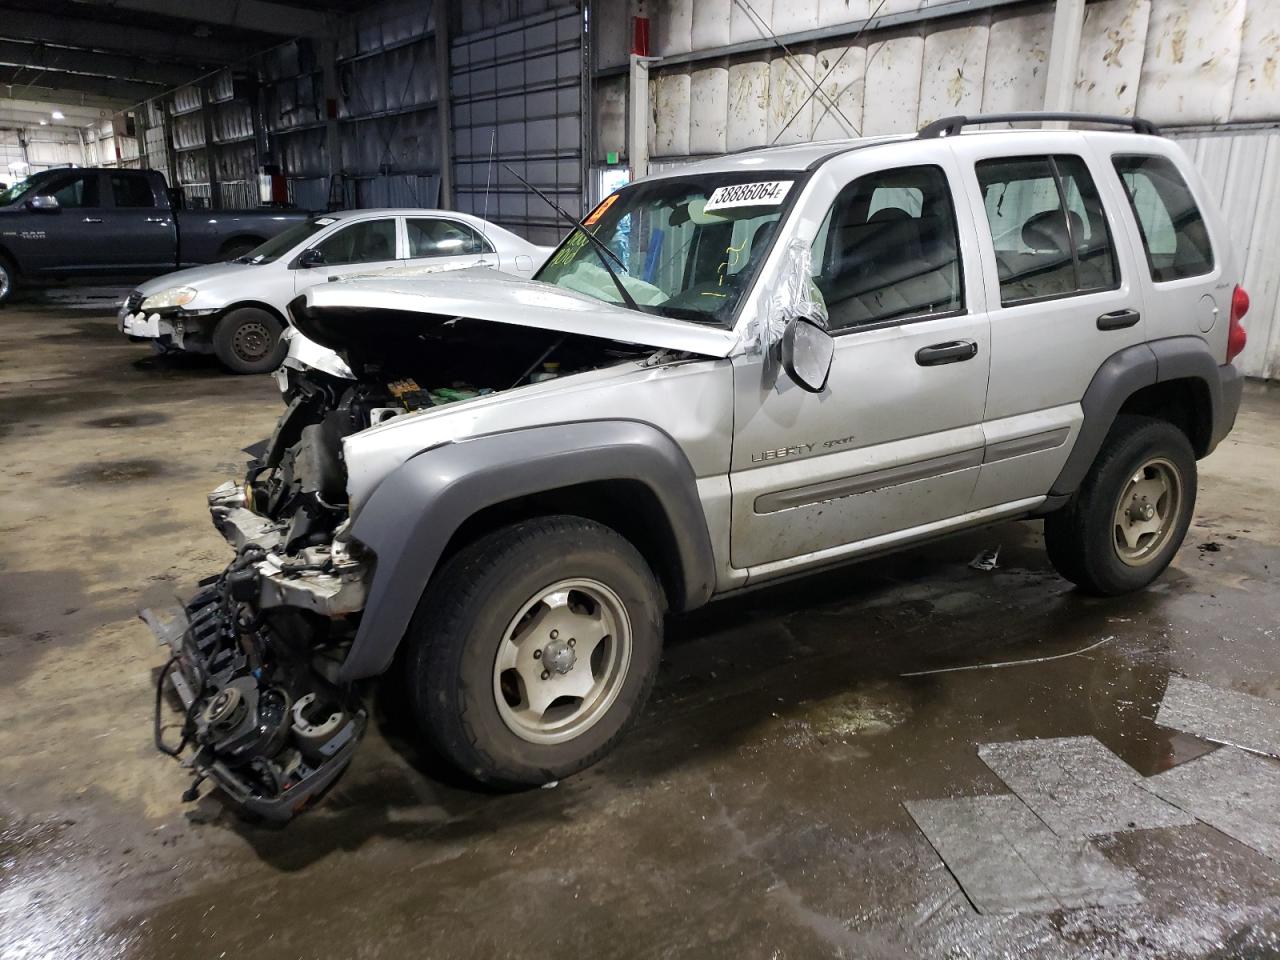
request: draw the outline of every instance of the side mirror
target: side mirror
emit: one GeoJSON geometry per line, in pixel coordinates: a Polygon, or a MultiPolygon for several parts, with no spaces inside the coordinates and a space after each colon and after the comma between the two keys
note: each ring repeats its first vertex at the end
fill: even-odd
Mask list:
{"type": "Polygon", "coordinates": [[[300,268],[310,268],[323,265],[326,261],[321,250],[317,248],[309,248],[301,253],[297,259],[297,266],[300,268]]]}
{"type": "Polygon", "coordinates": [[[37,195],[28,201],[27,205],[32,211],[50,213],[58,212],[60,209],[60,204],[57,198],[51,195],[37,195]]]}
{"type": "Polygon", "coordinates": [[[827,331],[808,319],[797,317],[788,323],[781,342],[781,364],[792,380],[804,390],[818,394],[825,388],[832,364],[834,353],[834,341],[827,331]]]}

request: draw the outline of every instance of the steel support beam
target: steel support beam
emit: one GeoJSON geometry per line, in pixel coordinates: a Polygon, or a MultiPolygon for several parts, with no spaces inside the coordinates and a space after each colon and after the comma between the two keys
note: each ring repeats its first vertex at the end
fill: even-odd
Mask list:
{"type": "MultiPolygon", "coordinates": [[[[780,42],[789,47],[818,42],[836,41],[859,35],[867,37],[879,32],[916,24],[978,13],[996,8],[1031,5],[1037,0],[944,0],[938,3],[896,13],[886,14],[855,21],[781,35],[776,38],[765,35],[758,39],[662,57],[654,60],[651,67],[656,68],[723,58],[749,53],[777,50],[780,42]]],[[[628,67],[619,66],[597,70],[596,77],[623,75],[628,72],[628,67]]]]}
{"type": "Polygon", "coordinates": [[[110,100],[122,105],[131,105],[163,93],[166,86],[139,83],[92,76],[19,67],[0,67],[0,97],[18,100],[38,100],[56,102],[70,94],[71,102],[76,102],[75,94],[86,94],[110,100]]]}
{"type": "Polygon", "coordinates": [[[44,15],[23,10],[0,10],[0,36],[123,54],[142,58],[174,61],[193,66],[220,66],[242,59],[254,51],[245,49],[242,44],[148,28],[113,23],[44,15]]]}
{"type": "Polygon", "coordinates": [[[149,13],[292,38],[322,32],[326,26],[326,17],[323,12],[261,0],[201,0],[197,3],[175,3],[171,0],[89,0],[88,5],[149,13]]]}
{"type": "MultiPolygon", "coordinates": [[[[199,69],[171,63],[148,63],[133,57],[101,53],[65,47],[0,39],[0,65],[10,65],[84,74],[147,83],[156,83],[171,87],[187,83],[200,74],[199,69]]],[[[0,31],[4,21],[0,20],[0,31]]]]}

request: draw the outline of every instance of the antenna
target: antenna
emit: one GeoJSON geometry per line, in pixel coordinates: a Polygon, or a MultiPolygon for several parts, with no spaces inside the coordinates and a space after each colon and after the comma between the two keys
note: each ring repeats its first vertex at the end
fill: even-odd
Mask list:
{"type": "Polygon", "coordinates": [[[481,231],[487,242],[488,210],[489,195],[495,158],[496,134],[496,126],[491,132],[491,140],[489,158],[486,179],[486,184],[481,231]]]}

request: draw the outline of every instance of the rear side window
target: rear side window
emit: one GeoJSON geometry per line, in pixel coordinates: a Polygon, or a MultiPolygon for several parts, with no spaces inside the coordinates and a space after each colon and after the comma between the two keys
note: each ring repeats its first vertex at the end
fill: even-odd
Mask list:
{"type": "Polygon", "coordinates": [[[1116,156],[1112,159],[1125,188],[1141,231],[1143,243],[1153,279],[1158,282],[1197,276],[1212,272],[1214,257],[1205,224],[1191,193],[1175,165],[1168,158],[1152,156],[1116,156]]]}
{"type": "Polygon", "coordinates": [[[964,302],[955,213],[946,177],[938,166],[918,166],[878,172],[854,180],[841,190],[818,233],[812,247],[813,279],[826,304],[831,329],[848,328],[955,312],[963,309],[964,302]]]}
{"type": "Polygon", "coordinates": [[[112,173],[109,178],[115,207],[136,208],[155,207],[155,200],[151,186],[146,177],[120,173],[112,173]]]}
{"type": "Polygon", "coordinates": [[[1111,236],[1101,201],[1087,166],[1081,158],[1069,155],[993,159],[977,162],[976,169],[995,251],[1002,305],[1007,306],[1116,288],[1118,275],[1111,236]]]}
{"type": "Polygon", "coordinates": [[[406,222],[410,258],[443,257],[488,253],[492,248],[480,234],[461,222],[442,219],[410,218],[406,222]]]}

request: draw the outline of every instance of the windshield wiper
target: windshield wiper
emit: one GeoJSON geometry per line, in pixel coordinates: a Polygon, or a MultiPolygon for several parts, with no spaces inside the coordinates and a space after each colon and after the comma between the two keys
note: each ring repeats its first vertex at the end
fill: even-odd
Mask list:
{"type": "Polygon", "coordinates": [[[607,259],[612,258],[625,272],[626,267],[621,258],[581,222],[562,208],[553,200],[518,174],[508,164],[503,164],[504,168],[513,176],[552,207],[559,215],[574,225],[593,245],[604,267],[610,276],[619,293],[628,307],[639,312],[644,312],[627,290],[619,276],[607,259]]]}

